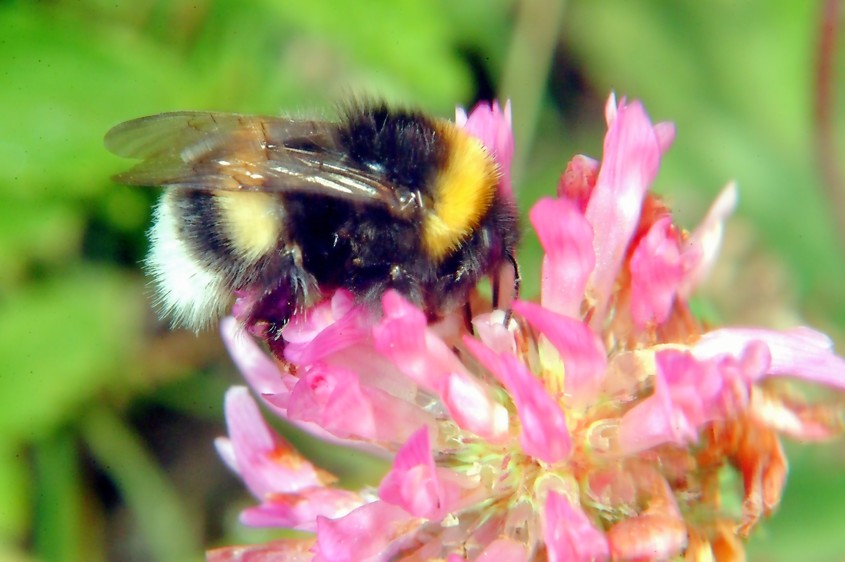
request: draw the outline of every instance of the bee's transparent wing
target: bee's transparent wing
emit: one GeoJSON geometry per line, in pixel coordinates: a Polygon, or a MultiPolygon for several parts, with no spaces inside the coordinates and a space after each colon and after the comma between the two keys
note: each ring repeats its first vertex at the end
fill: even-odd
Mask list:
{"type": "Polygon", "coordinates": [[[363,203],[383,205],[401,217],[411,212],[414,201],[404,197],[377,175],[351,165],[349,158],[338,144],[334,125],[326,122],[206,112],[175,112],[140,118],[117,125],[106,134],[105,145],[115,155],[142,160],[135,167],[114,177],[117,182],[131,185],[160,186],[201,190],[229,190],[306,193],[330,196],[363,203]]]}

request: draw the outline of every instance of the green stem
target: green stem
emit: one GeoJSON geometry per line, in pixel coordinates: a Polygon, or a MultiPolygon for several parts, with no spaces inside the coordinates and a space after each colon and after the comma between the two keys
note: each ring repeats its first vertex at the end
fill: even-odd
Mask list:
{"type": "Polygon", "coordinates": [[[820,19],[816,82],[815,114],[818,152],[825,189],[831,202],[830,208],[839,231],[841,241],[845,241],[845,180],[840,167],[841,155],[837,148],[835,129],[836,92],[835,69],[838,33],[842,15],[841,2],[837,0],[825,0],[822,5],[820,19]]]}
{"type": "Polygon", "coordinates": [[[83,515],[78,452],[74,437],[69,432],[60,430],[35,444],[33,450],[33,457],[36,481],[34,537],[35,547],[39,560],[46,562],[70,562],[90,560],[93,553],[84,551],[83,544],[86,532],[83,515]]]}
{"type": "Polygon", "coordinates": [[[523,0],[517,4],[517,14],[513,37],[505,64],[500,90],[500,99],[512,99],[515,146],[512,176],[516,185],[523,172],[526,160],[533,142],[542,100],[553,55],[559,36],[566,4],[565,0],[523,0]]]}
{"type": "Polygon", "coordinates": [[[89,413],[82,421],[83,435],[97,462],[112,480],[117,487],[147,540],[149,550],[154,558],[162,562],[178,561],[183,562],[198,561],[202,559],[202,549],[195,523],[189,516],[176,491],[134,432],[129,428],[112,412],[100,407],[89,413]]]}

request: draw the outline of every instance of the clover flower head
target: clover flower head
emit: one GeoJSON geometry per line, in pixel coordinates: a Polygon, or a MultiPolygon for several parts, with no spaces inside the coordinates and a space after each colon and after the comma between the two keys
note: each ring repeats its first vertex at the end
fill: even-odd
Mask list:
{"type": "MultiPolygon", "coordinates": [[[[648,191],[675,133],[671,124],[652,124],[641,103],[611,98],[606,107],[607,130],[601,162],[577,155],[564,170],[555,195],[540,200],[528,215],[544,249],[539,302],[515,301],[511,315],[493,310],[474,316],[472,333],[460,330],[460,322],[429,324],[424,314],[392,290],[384,295],[380,312],[364,308],[343,290],[293,319],[284,331],[284,357],[271,358],[230,319],[223,324],[224,339],[250,386],[272,412],[325,439],[378,452],[393,460],[379,486],[353,491],[339,488],[334,477],[314,466],[268,427],[246,387],[232,388],[225,399],[229,436],[217,441],[219,452],[259,501],[241,514],[244,524],[293,528],[313,533],[307,538],[210,551],[208,560],[449,560],[577,561],[670,559],[743,561],[743,538],[778,505],[788,469],[779,434],[820,441],[841,431],[841,412],[833,405],[804,398],[787,384],[795,380],[841,391],[845,388],[845,363],[825,335],[803,326],[785,332],[751,327],[705,329],[686,304],[716,259],[723,225],[736,203],[736,187],[727,186],[696,230],[678,228],[667,206],[648,191]],[[742,513],[731,514],[724,504],[720,474],[735,469],[742,483],[742,513]]],[[[478,137],[498,160],[508,191],[512,143],[509,108],[482,104],[468,116],[459,111],[457,122],[478,137]]]]}

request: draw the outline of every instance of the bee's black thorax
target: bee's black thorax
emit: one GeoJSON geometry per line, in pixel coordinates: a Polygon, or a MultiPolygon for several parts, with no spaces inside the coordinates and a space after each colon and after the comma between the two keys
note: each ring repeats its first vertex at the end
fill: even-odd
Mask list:
{"type": "Polygon", "coordinates": [[[400,189],[419,192],[424,196],[431,197],[432,180],[447,158],[447,150],[432,119],[420,113],[391,111],[385,105],[368,108],[351,108],[347,110],[345,119],[338,127],[338,139],[350,157],[351,164],[365,170],[381,174],[393,185],[400,189]]]}
{"type": "Polygon", "coordinates": [[[385,210],[369,207],[363,209],[337,199],[294,196],[286,199],[290,220],[291,236],[302,248],[304,267],[324,289],[345,288],[366,299],[367,294],[379,294],[393,285],[405,293],[412,292],[409,284],[391,273],[400,270],[404,277],[414,266],[413,256],[420,257],[419,238],[416,226],[412,222],[398,221],[385,210]]]}
{"type": "Polygon", "coordinates": [[[376,208],[359,208],[335,198],[287,197],[290,237],[301,247],[304,267],[324,291],[340,288],[348,289],[362,301],[375,304],[386,290],[395,289],[436,317],[461,305],[481,277],[488,274],[506,258],[505,253],[513,251],[517,241],[516,215],[509,205],[497,199],[474,233],[447,258],[439,262],[429,259],[423,248],[419,222],[397,220],[387,212],[376,208]]]}

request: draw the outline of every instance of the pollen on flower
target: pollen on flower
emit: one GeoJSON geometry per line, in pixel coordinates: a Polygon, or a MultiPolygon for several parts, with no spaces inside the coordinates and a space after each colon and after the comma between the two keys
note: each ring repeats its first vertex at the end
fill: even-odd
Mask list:
{"type": "Polygon", "coordinates": [[[297,455],[292,447],[287,443],[279,443],[275,448],[267,452],[267,456],[268,460],[293,468],[301,464],[303,459],[297,455]]]}
{"type": "MultiPolygon", "coordinates": [[[[795,379],[841,393],[845,390],[845,361],[834,353],[829,338],[810,329],[705,328],[690,312],[687,300],[714,261],[723,224],[736,200],[736,188],[730,185],[698,228],[689,232],[674,224],[670,208],[647,192],[675,132],[671,124],[652,124],[641,103],[610,100],[606,112],[608,127],[602,162],[576,156],[563,174],[555,197],[541,200],[529,214],[544,250],[540,302],[515,301],[511,316],[496,310],[475,316],[472,333],[461,331],[462,321],[428,324],[425,314],[393,290],[385,294],[379,311],[368,310],[342,291],[293,319],[284,332],[284,357],[265,357],[254,340],[238,336],[233,322],[224,323],[224,338],[248,381],[272,411],[320,438],[376,452],[393,461],[378,486],[354,491],[337,488],[334,477],[314,466],[269,429],[245,388],[234,388],[227,396],[228,437],[217,441],[219,452],[259,502],[242,513],[246,524],[308,530],[314,538],[212,551],[212,560],[281,559],[314,560],[537,560],[564,561],[685,559],[725,561],[744,560],[744,538],[779,505],[788,470],[780,434],[819,441],[842,433],[842,404],[814,402],[782,382],[795,379]],[[726,470],[735,471],[741,483],[741,513],[731,514],[720,483],[726,470]]],[[[483,142],[507,176],[511,157],[510,112],[484,104],[458,121],[483,142]]]]}

